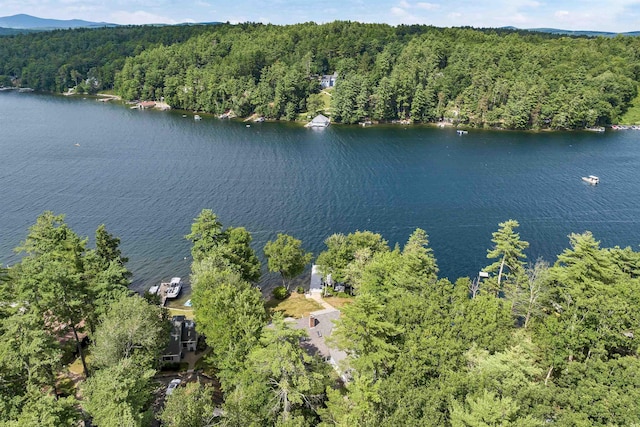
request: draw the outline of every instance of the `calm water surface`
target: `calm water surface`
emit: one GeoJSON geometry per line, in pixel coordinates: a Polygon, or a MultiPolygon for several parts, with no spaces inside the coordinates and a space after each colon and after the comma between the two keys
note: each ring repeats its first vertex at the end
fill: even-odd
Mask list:
{"type": "Polygon", "coordinates": [[[519,219],[521,237],[530,242],[529,260],[542,256],[550,261],[568,245],[567,234],[591,230],[604,246],[631,246],[637,250],[640,243],[640,131],[551,133],[473,131],[462,137],[450,129],[393,126],[367,128],[335,126],[319,131],[283,123],[244,124],[205,117],[198,122],[177,112],[139,111],[96,101],[2,91],[0,99],[0,263],[11,264],[20,259],[12,251],[26,236],[28,228],[45,209],[66,214],[66,221],[78,234],[92,237],[98,225],[105,222],[108,230],[121,238],[137,291],[175,275],[186,277],[189,272],[189,244],[184,238],[193,220],[204,207],[216,212],[225,226],[244,226],[253,234],[255,247],[262,258],[262,246],[281,231],[302,239],[305,247],[318,255],[328,234],[366,229],[380,233],[392,244],[403,243],[417,226],[427,231],[443,277],[473,276],[487,263],[486,252],[498,223],[510,218],[519,219]],[[583,183],[579,177],[590,174],[599,175],[602,183],[597,188],[583,183]]]}

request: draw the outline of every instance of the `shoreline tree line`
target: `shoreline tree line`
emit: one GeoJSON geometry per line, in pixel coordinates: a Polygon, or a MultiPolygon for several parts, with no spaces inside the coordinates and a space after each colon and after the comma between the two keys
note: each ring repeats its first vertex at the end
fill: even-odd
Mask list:
{"type": "MultiPolygon", "coordinates": [[[[500,223],[487,252],[486,276],[449,280],[438,276],[438,265],[424,230],[416,229],[404,245],[391,246],[380,234],[364,231],[328,236],[325,250],[315,259],[323,274],[354,287],[355,299],[343,308],[330,342],[348,354],[343,370],[350,379],[345,384],[328,363],[303,351],[305,332],[291,327],[280,314],[269,315],[257,284],[262,266],[251,244],[251,234],[242,227],[224,227],[212,210],[204,209],[195,220],[187,237],[192,243],[192,298],[197,328],[211,349],[206,361],[215,369],[221,390],[193,382],[179,388],[166,400],[165,411],[154,411],[154,400],[162,388],[154,379],[170,328],[166,310],[127,290],[130,277],[118,240],[101,225],[96,232],[94,250],[65,224],[63,216],[45,212],[37,220],[19,247],[22,261],[0,273],[0,426],[71,426],[90,416],[95,426],[149,426],[155,417],[170,427],[219,425],[232,426],[547,426],[633,426],[640,417],[640,389],[638,347],[640,328],[640,253],[625,247],[602,248],[590,232],[569,235],[569,245],[552,264],[542,260],[527,260],[528,242],[520,237],[515,219],[500,223]],[[82,361],[77,384],[71,383],[64,367],[76,356],[82,361]],[[89,346],[80,345],[86,334],[89,346]],[[222,402],[213,399],[221,391],[222,402]]],[[[298,239],[282,234],[265,246],[270,268],[290,280],[309,259],[298,239]]]]}
{"type": "Polygon", "coordinates": [[[134,27],[73,30],[0,37],[0,84],[15,84],[60,93],[73,86],[82,91],[112,90],[127,100],[164,100],[174,108],[219,114],[231,110],[243,118],[255,113],[271,119],[290,120],[324,111],[336,122],[351,124],[369,120],[384,122],[403,120],[419,123],[446,121],[476,127],[512,129],[578,129],[617,123],[636,97],[640,72],[640,39],[633,37],[572,37],[503,29],[441,28],[426,26],[396,26],[338,21],[321,25],[310,23],[282,26],[255,23],[158,27],[134,27]],[[339,78],[327,96],[321,92],[319,76],[336,72],[339,78]]]}

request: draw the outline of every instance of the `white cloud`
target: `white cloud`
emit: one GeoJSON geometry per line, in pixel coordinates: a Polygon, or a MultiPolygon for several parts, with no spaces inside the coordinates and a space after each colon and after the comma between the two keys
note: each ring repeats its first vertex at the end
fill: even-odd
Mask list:
{"type": "Polygon", "coordinates": [[[517,8],[523,7],[530,8],[539,8],[544,6],[544,3],[539,2],[535,0],[525,0],[519,1],[521,0],[517,1],[512,2],[514,3],[509,3],[511,4],[517,8]]]}
{"type": "Polygon", "coordinates": [[[440,5],[432,3],[420,2],[419,1],[416,5],[416,8],[426,10],[435,10],[440,8],[440,5]]]}
{"type": "Polygon", "coordinates": [[[511,18],[511,25],[517,24],[517,26],[525,26],[530,22],[530,18],[523,14],[519,13],[514,15],[511,18]]]}
{"type": "Polygon", "coordinates": [[[144,24],[176,24],[182,22],[171,18],[139,10],[134,12],[122,11],[115,11],[110,14],[110,18],[114,23],[123,24],[143,25],[144,24]]]}
{"type": "Polygon", "coordinates": [[[570,14],[570,12],[565,10],[559,10],[554,13],[554,16],[559,19],[563,19],[569,16],[570,14]]]}
{"type": "Polygon", "coordinates": [[[391,9],[391,13],[395,16],[396,16],[400,17],[405,16],[409,14],[403,9],[399,7],[392,7],[391,9]]]}
{"type": "Polygon", "coordinates": [[[398,2],[398,7],[404,9],[413,9],[411,8],[426,10],[434,10],[440,8],[440,5],[434,3],[422,2],[418,2],[414,5],[413,5],[406,0],[400,0],[399,4],[398,2]]]}

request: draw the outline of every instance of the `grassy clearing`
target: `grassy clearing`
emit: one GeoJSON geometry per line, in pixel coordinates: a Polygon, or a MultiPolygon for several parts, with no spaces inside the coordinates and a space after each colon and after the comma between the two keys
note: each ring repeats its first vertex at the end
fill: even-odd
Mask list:
{"type": "Polygon", "coordinates": [[[166,307],[170,308],[183,309],[185,308],[184,304],[189,300],[191,299],[191,294],[188,294],[182,293],[179,298],[173,299],[167,299],[165,305],[166,307]]]}
{"type": "Polygon", "coordinates": [[[330,296],[325,298],[325,301],[332,306],[338,309],[340,309],[344,306],[350,304],[354,302],[354,297],[334,297],[330,296]]]}
{"type": "MultiPolygon", "coordinates": [[[[317,112],[330,117],[331,115],[331,102],[333,87],[328,89],[324,89],[318,94],[322,102],[322,106],[317,112]]],[[[318,113],[314,112],[306,111],[308,112],[302,112],[297,115],[296,121],[307,122],[311,120],[318,113]]]]}
{"type": "Polygon", "coordinates": [[[321,91],[320,93],[322,97],[324,104],[324,108],[325,112],[330,112],[331,106],[331,100],[333,88],[329,89],[326,89],[321,91]]]}
{"type": "Polygon", "coordinates": [[[630,125],[631,124],[640,124],[640,93],[631,103],[631,105],[627,112],[621,117],[620,124],[630,125]]]}
{"type": "Polygon", "coordinates": [[[69,365],[68,364],[68,369],[72,374],[79,375],[83,374],[83,367],[80,358],[77,358],[74,362],[69,365]]]}
{"type": "MultiPolygon", "coordinates": [[[[84,375],[83,366],[80,357],[77,357],[72,363],[67,366],[69,372],[75,375],[84,375]]],[[[83,351],[87,365],[91,364],[90,363],[91,356],[88,348],[85,348],[83,351]]]]}
{"type": "Polygon", "coordinates": [[[290,317],[299,318],[308,316],[310,312],[323,309],[323,307],[313,300],[305,298],[304,294],[293,293],[287,298],[281,301],[274,299],[267,301],[266,306],[270,314],[273,314],[277,312],[282,312],[285,317],[290,317]]]}
{"type": "Polygon", "coordinates": [[[186,309],[167,307],[169,312],[170,317],[174,316],[183,315],[189,320],[193,320],[194,318],[194,314],[192,309],[186,309]]]}

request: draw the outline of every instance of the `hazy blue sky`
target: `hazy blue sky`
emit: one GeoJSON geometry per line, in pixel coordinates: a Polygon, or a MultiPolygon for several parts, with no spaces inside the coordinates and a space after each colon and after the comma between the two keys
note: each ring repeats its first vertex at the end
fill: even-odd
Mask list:
{"type": "Polygon", "coordinates": [[[29,14],[45,18],[70,19],[74,18],[123,24],[167,23],[225,21],[236,22],[255,21],[282,24],[312,21],[320,23],[336,20],[348,20],[366,22],[382,22],[392,24],[428,24],[438,26],[463,26],[488,27],[515,26],[521,28],[552,27],[574,30],[595,30],[621,32],[640,30],[640,0],[452,0],[431,0],[427,1],[405,0],[269,0],[192,0],[184,1],[162,0],[0,0],[0,13],[5,16],[21,13],[29,14]]]}

